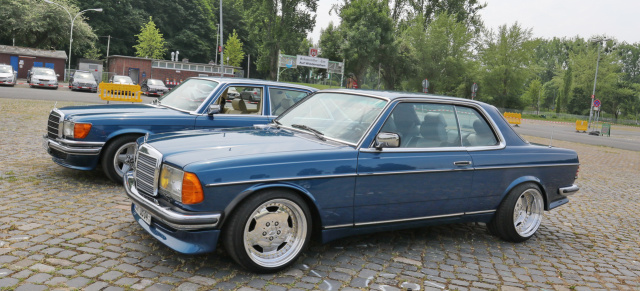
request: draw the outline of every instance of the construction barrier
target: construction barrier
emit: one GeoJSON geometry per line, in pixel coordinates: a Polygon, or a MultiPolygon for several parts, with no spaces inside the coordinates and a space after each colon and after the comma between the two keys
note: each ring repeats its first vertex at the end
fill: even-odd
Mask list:
{"type": "Polygon", "coordinates": [[[521,113],[514,113],[506,112],[503,114],[506,120],[511,124],[515,124],[515,126],[519,126],[517,125],[521,124],[521,113]]]}
{"type": "Polygon", "coordinates": [[[588,122],[585,120],[577,120],[576,123],[576,131],[579,132],[581,131],[586,132],[588,128],[588,122]]]}
{"type": "Polygon", "coordinates": [[[133,85],[119,84],[107,83],[101,82],[98,87],[99,95],[102,100],[111,101],[138,102],[142,102],[141,93],[141,89],[139,85],[133,85]]]}

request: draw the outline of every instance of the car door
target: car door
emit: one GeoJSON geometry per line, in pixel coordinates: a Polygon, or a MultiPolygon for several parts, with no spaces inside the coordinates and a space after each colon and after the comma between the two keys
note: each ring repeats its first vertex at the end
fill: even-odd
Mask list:
{"type": "Polygon", "coordinates": [[[392,109],[380,131],[396,133],[401,137],[400,147],[375,149],[373,145],[361,148],[359,154],[354,203],[355,225],[368,225],[395,222],[450,217],[456,219],[463,215],[468,203],[466,199],[472,185],[473,169],[470,156],[462,145],[455,112],[455,107],[450,104],[411,102],[400,102],[392,109]]]}
{"type": "Polygon", "coordinates": [[[216,93],[217,95],[212,100],[210,104],[220,105],[222,111],[216,114],[210,115],[206,113],[206,108],[204,113],[196,117],[195,129],[212,128],[245,127],[249,127],[255,124],[266,124],[270,122],[269,117],[264,114],[265,108],[264,104],[265,96],[265,86],[260,85],[240,84],[228,84],[216,93]],[[240,92],[251,92],[255,97],[248,100],[240,98],[236,98],[232,100],[227,100],[226,96],[230,87],[233,87],[240,92]]]}

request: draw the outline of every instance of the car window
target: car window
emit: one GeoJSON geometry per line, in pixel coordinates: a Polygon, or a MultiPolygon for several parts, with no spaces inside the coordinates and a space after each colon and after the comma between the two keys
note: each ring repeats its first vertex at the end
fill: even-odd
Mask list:
{"type": "Polygon", "coordinates": [[[284,126],[294,128],[310,128],[322,134],[322,136],[332,138],[354,144],[361,140],[364,134],[368,129],[388,102],[385,100],[372,97],[355,95],[340,93],[318,93],[302,101],[277,119],[284,126]]]}
{"type": "Polygon", "coordinates": [[[388,132],[397,133],[400,137],[400,147],[405,148],[455,147],[461,145],[455,111],[454,105],[425,103],[414,103],[404,102],[397,105],[387,119],[380,132],[388,132]]]}
{"type": "Polygon", "coordinates": [[[34,74],[38,75],[47,76],[55,76],[55,72],[52,70],[39,69],[39,70],[34,71],[34,74]]]}
{"type": "Polygon", "coordinates": [[[220,104],[222,109],[222,113],[227,114],[256,114],[260,115],[262,111],[263,101],[263,87],[247,86],[239,86],[235,85],[225,90],[222,97],[218,99],[218,104],[220,104]]]}
{"type": "Polygon", "coordinates": [[[81,79],[93,79],[93,75],[91,73],[83,72],[77,72],[74,74],[74,78],[81,79]]]}
{"type": "Polygon", "coordinates": [[[158,99],[161,105],[168,106],[182,110],[189,111],[194,111],[210,96],[213,90],[217,87],[219,83],[213,81],[198,79],[189,79],[175,87],[168,93],[158,99]]]}
{"type": "Polygon", "coordinates": [[[133,83],[132,79],[130,77],[126,76],[117,76],[112,80],[115,82],[120,82],[133,83]]]}
{"type": "Polygon", "coordinates": [[[153,79],[149,79],[147,83],[149,85],[165,86],[164,85],[164,83],[162,81],[153,79]]]}
{"type": "Polygon", "coordinates": [[[12,72],[12,68],[9,66],[0,66],[0,73],[10,73],[12,72]]]}
{"type": "Polygon", "coordinates": [[[460,129],[462,136],[462,145],[471,147],[478,146],[492,146],[497,144],[498,140],[491,128],[484,118],[475,109],[467,107],[457,106],[456,107],[457,116],[460,123],[460,129]]]}
{"type": "Polygon", "coordinates": [[[308,95],[308,92],[292,90],[288,90],[279,88],[269,88],[270,106],[271,110],[270,115],[279,115],[306,96],[308,95]]]}

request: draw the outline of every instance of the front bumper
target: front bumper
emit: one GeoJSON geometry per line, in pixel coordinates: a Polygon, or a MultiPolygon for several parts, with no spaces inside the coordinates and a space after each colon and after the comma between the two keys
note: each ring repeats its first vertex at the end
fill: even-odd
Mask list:
{"type": "Polygon", "coordinates": [[[49,83],[44,83],[39,82],[35,83],[30,83],[29,85],[34,87],[51,88],[57,88],[58,86],[58,84],[56,82],[55,84],[49,83]]]}
{"type": "Polygon", "coordinates": [[[126,173],[123,181],[127,196],[132,200],[131,212],[134,218],[142,228],[165,245],[179,252],[187,254],[197,254],[211,252],[215,250],[220,231],[219,229],[214,229],[218,224],[221,217],[221,213],[187,213],[183,211],[179,212],[169,207],[160,205],[157,201],[149,199],[139,193],[135,187],[135,181],[132,170],[126,173]],[[138,207],[151,216],[151,224],[147,223],[136,211],[138,207]]]}
{"type": "Polygon", "coordinates": [[[43,137],[43,147],[53,158],[54,162],[69,168],[81,170],[91,170],[95,168],[98,162],[100,153],[105,142],[85,142],[62,139],[54,140],[45,135],[43,137]]]}

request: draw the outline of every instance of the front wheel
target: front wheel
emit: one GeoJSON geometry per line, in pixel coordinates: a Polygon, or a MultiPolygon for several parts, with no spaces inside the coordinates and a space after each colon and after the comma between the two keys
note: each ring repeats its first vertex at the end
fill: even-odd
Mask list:
{"type": "Polygon", "coordinates": [[[517,242],[521,242],[527,240],[533,236],[540,226],[543,217],[544,207],[544,200],[539,187],[533,183],[525,183],[518,186],[511,190],[499,207],[494,217],[488,225],[489,231],[506,241],[517,242]]]}
{"type": "Polygon", "coordinates": [[[301,253],[307,246],[310,239],[312,222],[309,209],[304,200],[292,192],[279,190],[268,190],[254,196],[243,202],[239,209],[229,218],[224,230],[223,237],[225,247],[233,259],[243,267],[253,272],[266,273],[275,272],[283,269],[294,263],[301,253]]]}
{"type": "Polygon", "coordinates": [[[105,149],[101,162],[103,170],[109,179],[117,183],[122,183],[123,176],[131,167],[135,158],[136,148],[136,139],[140,136],[134,135],[128,135],[115,138],[112,142],[111,141],[105,149]]]}

